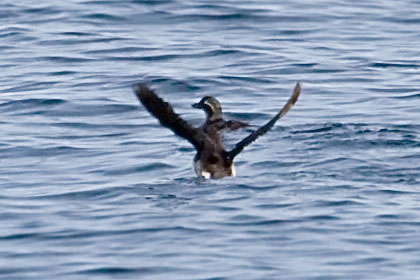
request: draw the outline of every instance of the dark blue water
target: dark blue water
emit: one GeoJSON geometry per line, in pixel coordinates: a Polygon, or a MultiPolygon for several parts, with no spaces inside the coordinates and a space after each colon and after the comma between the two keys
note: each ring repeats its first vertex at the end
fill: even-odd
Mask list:
{"type": "MultiPolygon", "coordinates": [[[[64,1],[4,0],[0,7],[0,279],[377,279],[420,279],[420,4],[416,1],[188,1],[172,0],[152,1],[80,0],[64,1]],[[298,104],[272,131],[245,150],[237,159],[237,178],[197,182],[192,167],[193,147],[161,126],[138,103],[130,87],[134,82],[146,82],[175,107],[176,111],[196,126],[202,123],[204,114],[189,106],[207,94],[221,99],[227,117],[260,125],[272,117],[289,97],[296,81],[303,81],[303,90],[298,104]]],[[[228,146],[245,137],[250,131],[240,131],[226,136],[228,146]]]]}

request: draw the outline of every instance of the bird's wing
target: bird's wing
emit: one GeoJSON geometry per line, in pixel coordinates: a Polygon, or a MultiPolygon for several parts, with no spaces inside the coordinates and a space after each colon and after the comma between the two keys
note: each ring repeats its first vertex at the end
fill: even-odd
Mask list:
{"type": "Polygon", "coordinates": [[[159,97],[157,95],[154,91],[150,89],[144,84],[136,84],[132,86],[138,99],[151,114],[158,119],[161,125],[170,129],[177,135],[184,138],[190,142],[194,146],[198,149],[200,146],[200,142],[198,138],[199,130],[188,123],[177,114],[174,111],[171,105],[159,97]]]}
{"type": "Polygon", "coordinates": [[[297,101],[301,91],[301,86],[298,82],[295,87],[292,95],[288,101],[284,106],[271,120],[261,127],[255,131],[254,131],[240,142],[236,144],[234,149],[228,152],[229,157],[233,160],[233,158],[237,155],[248,145],[264,134],[272,128],[276,122],[278,120],[286,114],[293,106],[297,101]]]}
{"type": "Polygon", "coordinates": [[[249,125],[249,124],[244,122],[233,120],[228,120],[226,123],[227,128],[233,131],[233,130],[237,130],[242,128],[250,126],[249,125]]]}

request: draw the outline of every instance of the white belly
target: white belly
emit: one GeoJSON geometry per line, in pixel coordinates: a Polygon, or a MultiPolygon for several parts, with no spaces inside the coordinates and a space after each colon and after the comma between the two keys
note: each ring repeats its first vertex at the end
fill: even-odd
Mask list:
{"type": "Polygon", "coordinates": [[[236,170],[234,165],[232,162],[231,169],[231,173],[232,175],[230,176],[235,177],[236,177],[236,170]]]}
{"type": "MultiPolygon", "coordinates": [[[[201,178],[208,179],[209,179],[212,177],[210,172],[204,171],[200,162],[201,161],[194,161],[193,166],[194,164],[194,170],[197,176],[201,178]]],[[[231,168],[231,176],[234,177],[236,176],[236,170],[233,164],[232,164],[230,168],[231,168]]]]}
{"type": "Polygon", "coordinates": [[[200,162],[201,161],[194,161],[194,168],[195,172],[198,177],[206,179],[210,179],[211,178],[211,174],[209,172],[203,171],[202,166],[200,162]]]}

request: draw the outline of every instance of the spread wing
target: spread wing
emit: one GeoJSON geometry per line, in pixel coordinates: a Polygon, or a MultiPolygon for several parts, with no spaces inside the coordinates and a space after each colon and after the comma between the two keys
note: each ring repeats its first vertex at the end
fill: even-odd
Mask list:
{"type": "Polygon", "coordinates": [[[236,144],[234,149],[228,152],[230,158],[232,159],[237,155],[248,145],[267,132],[273,127],[277,120],[284,116],[293,106],[297,101],[301,91],[301,86],[298,82],[295,87],[294,91],[292,95],[288,101],[284,106],[271,120],[238,143],[236,144]]]}
{"type": "Polygon", "coordinates": [[[189,124],[177,114],[174,111],[171,105],[159,97],[157,95],[154,91],[150,89],[144,84],[136,84],[132,86],[138,99],[151,114],[158,119],[161,125],[170,129],[177,135],[184,138],[197,148],[200,146],[200,141],[198,140],[198,136],[199,130],[189,124]]]}
{"type": "Polygon", "coordinates": [[[248,125],[250,124],[243,122],[234,120],[230,120],[226,122],[227,128],[229,128],[231,130],[237,130],[242,128],[250,126],[248,125]]]}

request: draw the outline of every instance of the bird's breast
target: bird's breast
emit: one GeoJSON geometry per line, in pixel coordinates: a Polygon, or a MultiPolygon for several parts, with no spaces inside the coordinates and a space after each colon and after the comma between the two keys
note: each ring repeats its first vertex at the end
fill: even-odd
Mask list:
{"type": "Polygon", "coordinates": [[[208,161],[204,161],[201,159],[194,159],[194,170],[197,176],[201,178],[208,179],[217,179],[229,176],[235,177],[236,175],[236,170],[233,164],[233,163],[227,166],[223,164],[209,164],[208,161]]]}

